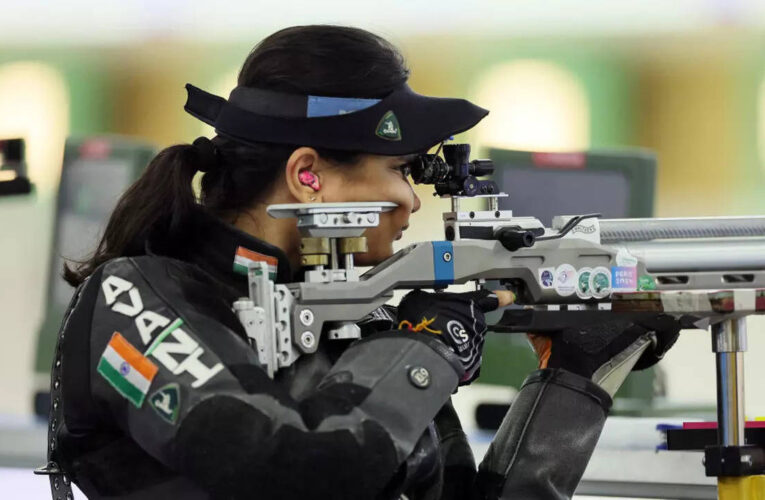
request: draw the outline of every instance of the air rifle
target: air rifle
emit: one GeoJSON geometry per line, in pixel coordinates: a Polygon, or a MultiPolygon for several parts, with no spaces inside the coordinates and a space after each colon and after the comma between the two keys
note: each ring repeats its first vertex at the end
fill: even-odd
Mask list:
{"type": "Polygon", "coordinates": [[[629,321],[664,313],[676,317],[684,328],[710,328],[716,357],[718,442],[705,448],[705,467],[707,476],[744,478],[765,473],[765,443],[745,443],[744,432],[743,356],[746,347],[746,316],[765,313],[765,216],[631,219],[601,219],[598,214],[556,216],[549,228],[533,217],[514,217],[511,210],[499,210],[498,198],[503,197],[494,181],[477,179],[494,171],[491,160],[469,160],[469,144],[443,145],[443,155],[421,155],[411,164],[414,182],[433,184],[437,195],[451,199],[451,211],[444,213],[445,239],[413,243],[362,274],[354,265],[354,254],[368,251],[364,231],[379,224],[381,214],[396,207],[390,202],[270,205],[267,210],[272,217],[295,217],[302,236],[301,263],[305,268],[304,281],[279,285],[270,280],[266,262],[254,262],[248,271],[250,295],[235,302],[233,306],[269,376],[317,350],[319,342],[360,337],[358,321],[390,300],[395,289],[438,288],[471,282],[483,287],[490,281],[515,293],[516,301],[489,330],[496,332],[551,333],[570,326],[582,328],[612,320],[629,321]],[[488,210],[460,210],[462,198],[488,198],[488,210]]]}
{"type": "Polygon", "coordinates": [[[765,217],[727,217],[603,219],[597,214],[556,216],[548,229],[535,217],[514,217],[511,210],[499,210],[498,198],[505,196],[494,181],[477,178],[494,172],[491,160],[470,160],[470,146],[466,144],[443,145],[443,155],[420,155],[411,165],[413,181],[434,185],[436,195],[451,199],[451,211],[443,213],[445,239],[413,243],[362,274],[354,265],[354,254],[368,251],[363,232],[378,225],[381,214],[397,206],[389,202],[329,203],[272,205],[267,208],[271,217],[295,217],[302,237],[301,262],[305,269],[304,281],[279,285],[270,280],[266,262],[253,262],[248,271],[250,296],[236,301],[233,306],[269,376],[317,350],[320,341],[359,338],[358,321],[390,300],[395,289],[438,288],[471,282],[484,287],[489,280],[516,293],[516,301],[489,330],[496,332],[552,333],[566,327],[581,327],[616,320],[630,321],[665,313],[678,318],[684,328],[711,328],[713,349],[717,360],[719,443],[706,451],[706,475],[739,476],[765,473],[765,448],[745,444],[743,413],[743,353],[746,349],[746,316],[765,313],[765,217]],[[487,198],[488,210],[460,210],[463,198],[487,198]]]}
{"type": "Polygon", "coordinates": [[[413,243],[361,275],[354,265],[353,254],[367,251],[363,231],[378,224],[380,215],[396,206],[389,202],[333,203],[271,205],[267,210],[272,217],[295,217],[302,236],[301,257],[306,270],[304,282],[275,285],[257,262],[249,269],[250,296],[233,304],[270,375],[294,362],[299,356],[315,352],[321,339],[346,339],[360,336],[356,322],[391,299],[395,289],[435,288],[475,281],[481,286],[491,279],[515,293],[517,307],[507,309],[492,331],[542,333],[620,318],[625,320],[664,313],[679,317],[686,328],[707,328],[723,321],[765,312],[765,217],[730,217],[626,219],[602,219],[596,214],[555,216],[549,229],[534,217],[514,217],[511,210],[498,210],[498,198],[504,196],[493,181],[476,178],[494,172],[491,160],[469,160],[469,144],[444,145],[443,156],[422,154],[411,166],[414,182],[433,184],[438,195],[451,198],[452,210],[444,214],[445,240],[413,243]],[[488,198],[489,210],[459,210],[462,198],[488,198]]]}

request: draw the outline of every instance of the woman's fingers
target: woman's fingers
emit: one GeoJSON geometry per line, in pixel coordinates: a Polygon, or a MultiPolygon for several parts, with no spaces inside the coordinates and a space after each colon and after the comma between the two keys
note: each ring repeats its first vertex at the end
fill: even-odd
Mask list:
{"type": "Polygon", "coordinates": [[[551,354],[552,344],[552,340],[549,336],[538,334],[527,334],[527,337],[534,351],[538,358],[538,368],[541,369],[547,368],[551,354]]]}
{"type": "Polygon", "coordinates": [[[514,293],[510,291],[506,290],[495,290],[494,292],[497,296],[499,300],[499,307],[504,307],[513,304],[515,301],[516,297],[514,293]]]}
{"type": "Polygon", "coordinates": [[[484,289],[476,292],[471,292],[477,306],[484,312],[489,312],[513,303],[515,299],[515,294],[509,291],[505,290],[489,291],[484,289]]]}

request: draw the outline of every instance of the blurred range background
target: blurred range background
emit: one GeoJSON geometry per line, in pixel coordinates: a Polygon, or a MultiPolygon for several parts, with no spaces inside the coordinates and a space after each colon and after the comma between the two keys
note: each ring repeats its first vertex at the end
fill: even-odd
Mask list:
{"type": "MultiPolygon", "coordinates": [[[[658,158],[655,216],[765,214],[765,2],[755,0],[591,1],[551,0],[534,2],[473,0],[347,2],[337,1],[157,1],[45,2],[33,0],[4,2],[0,19],[0,138],[23,137],[27,142],[28,173],[36,188],[33,196],[0,198],[0,414],[29,415],[34,386],[33,370],[36,336],[44,314],[56,198],[65,138],[117,133],[163,147],[213,132],[183,111],[186,82],[225,96],[235,84],[240,64],[257,41],[276,30],[294,24],[328,23],[361,26],[390,39],[402,49],[412,71],[411,86],[421,94],[465,97],[492,111],[488,118],[464,137],[480,152],[492,147],[554,151],[569,151],[640,146],[656,151],[658,158]]],[[[714,365],[708,334],[686,334],[664,362],[669,400],[687,404],[712,404],[715,398],[714,365]]],[[[752,321],[747,361],[747,407],[750,416],[765,415],[765,399],[756,382],[764,379],[765,322],[752,321]]],[[[431,199],[430,189],[416,187],[425,204],[400,243],[443,238],[441,215],[447,202],[431,199]]],[[[571,192],[572,197],[598,197],[598,192],[571,192]]]]}

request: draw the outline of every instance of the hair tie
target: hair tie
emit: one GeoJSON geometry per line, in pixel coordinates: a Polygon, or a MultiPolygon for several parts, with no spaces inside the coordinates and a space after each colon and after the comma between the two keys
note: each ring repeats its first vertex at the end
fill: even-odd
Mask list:
{"type": "Polygon", "coordinates": [[[219,163],[219,150],[208,137],[199,137],[193,141],[193,145],[196,149],[201,161],[198,170],[202,172],[208,172],[218,167],[219,163]]]}

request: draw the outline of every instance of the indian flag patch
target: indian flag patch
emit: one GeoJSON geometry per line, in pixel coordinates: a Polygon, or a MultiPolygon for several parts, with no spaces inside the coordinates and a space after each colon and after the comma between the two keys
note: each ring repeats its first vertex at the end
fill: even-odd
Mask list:
{"type": "Polygon", "coordinates": [[[269,272],[269,278],[275,281],[277,273],[278,259],[275,257],[259,253],[240,246],[237,249],[234,260],[233,267],[233,271],[243,275],[247,275],[252,262],[260,261],[264,261],[267,263],[269,272]]]}
{"type": "Polygon", "coordinates": [[[152,381],[158,370],[157,366],[144,356],[119,333],[115,332],[102,355],[98,365],[97,370],[118,392],[135,406],[141,408],[152,381]]]}

